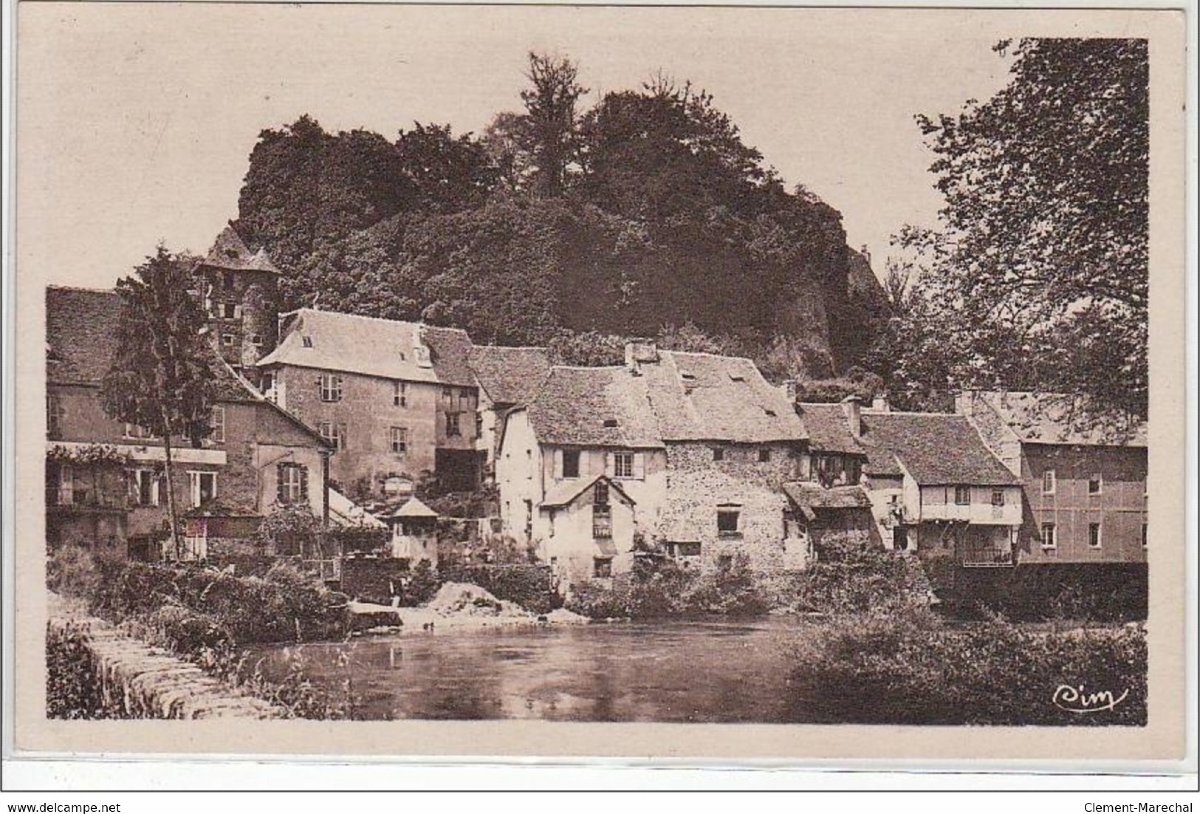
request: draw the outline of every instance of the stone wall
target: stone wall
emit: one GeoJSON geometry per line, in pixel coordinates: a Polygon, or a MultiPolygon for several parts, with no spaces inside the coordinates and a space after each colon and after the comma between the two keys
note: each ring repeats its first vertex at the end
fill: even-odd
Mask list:
{"type": "Polygon", "coordinates": [[[46,639],[47,681],[47,718],[140,718],[185,719],[224,717],[263,719],[285,717],[285,711],[261,699],[243,695],[203,672],[200,668],[123,634],[102,620],[70,611],[52,596],[46,639]]]}

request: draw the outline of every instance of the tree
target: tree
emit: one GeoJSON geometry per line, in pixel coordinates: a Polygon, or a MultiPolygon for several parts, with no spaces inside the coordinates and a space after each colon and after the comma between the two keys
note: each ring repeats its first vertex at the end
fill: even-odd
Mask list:
{"type": "Polygon", "coordinates": [[[195,285],[188,259],[171,254],[162,246],[136,270],[136,274],[118,281],[116,287],[121,304],[116,336],[116,354],[100,388],[104,411],[111,418],[136,425],[163,441],[170,533],[177,557],[182,555],[173,477],[172,438],[183,437],[195,448],[212,432],[211,411],[215,396],[213,365],[217,362],[204,334],[207,320],[190,291],[195,285]]]}
{"type": "Polygon", "coordinates": [[[528,156],[533,169],[532,192],[539,197],[559,197],[566,188],[568,167],[575,158],[576,144],[576,105],[580,97],[589,91],[577,83],[578,67],[568,59],[530,52],[528,56],[528,71],[526,75],[532,86],[520,94],[527,113],[516,121],[515,138],[528,156]]]}
{"type": "Polygon", "coordinates": [[[1145,416],[1147,405],[1149,90],[1146,40],[1090,39],[1025,39],[997,44],[996,51],[1013,57],[1010,83],[986,103],[969,102],[958,116],[916,117],[937,158],[931,169],[946,200],[937,237],[921,247],[930,276],[923,285],[949,305],[944,315],[957,323],[961,355],[972,379],[1012,387],[1037,369],[1039,387],[1072,387],[1099,408],[1145,416]],[[1079,336],[1082,329],[1088,339],[1083,345],[1062,347],[1063,336],[1079,336]]]}

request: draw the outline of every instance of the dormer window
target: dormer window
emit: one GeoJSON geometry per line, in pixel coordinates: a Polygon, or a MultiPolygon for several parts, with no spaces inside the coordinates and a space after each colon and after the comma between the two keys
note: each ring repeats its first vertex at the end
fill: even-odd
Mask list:
{"type": "Polygon", "coordinates": [[[301,338],[302,342],[302,346],[305,348],[313,348],[313,337],[304,334],[301,338]]]}

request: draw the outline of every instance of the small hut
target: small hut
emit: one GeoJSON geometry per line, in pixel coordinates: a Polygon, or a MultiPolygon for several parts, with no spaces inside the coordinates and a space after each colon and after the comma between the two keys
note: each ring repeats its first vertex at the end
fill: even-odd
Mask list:
{"type": "Polygon", "coordinates": [[[385,519],[392,532],[391,541],[392,557],[406,559],[414,565],[421,560],[428,560],[433,567],[437,567],[437,544],[436,539],[438,514],[417,498],[413,496],[385,519]]]}

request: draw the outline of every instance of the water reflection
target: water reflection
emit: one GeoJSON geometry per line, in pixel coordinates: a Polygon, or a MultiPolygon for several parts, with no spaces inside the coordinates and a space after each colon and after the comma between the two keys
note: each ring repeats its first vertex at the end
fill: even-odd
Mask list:
{"type": "Polygon", "coordinates": [[[811,720],[811,714],[789,694],[789,674],[795,663],[788,657],[803,630],[787,620],[765,620],[760,623],[703,622],[605,625],[513,631],[498,630],[367,639],[341,644],[315,644],[257,650],[267,672],[285,671],[289,652],[299,658],[307,675],[315,682],[337,692],[349,682],[356,700],[355,718],[489,719],[504,718],[584,721],[769,722],[811,720]]]}

